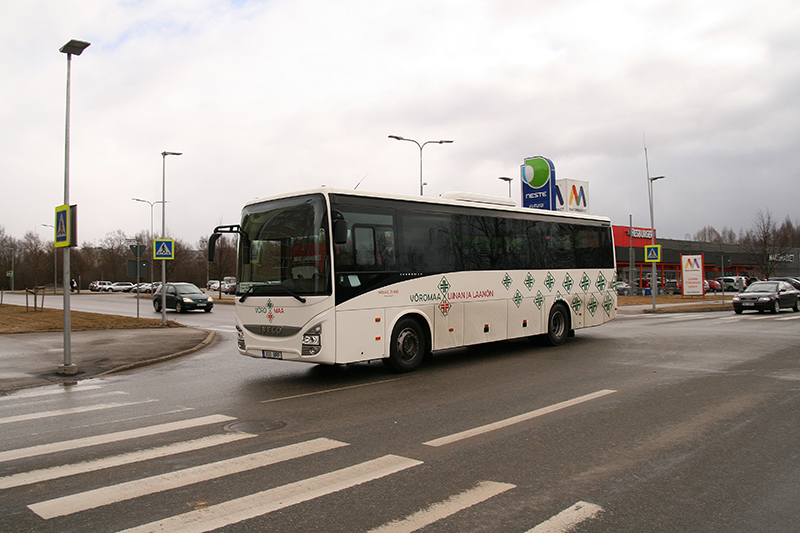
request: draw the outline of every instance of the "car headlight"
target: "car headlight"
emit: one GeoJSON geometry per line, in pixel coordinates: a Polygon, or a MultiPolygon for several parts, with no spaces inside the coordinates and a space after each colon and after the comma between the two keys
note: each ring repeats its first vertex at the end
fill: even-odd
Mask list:
{"type": "Polygon", "coordinates": [[[770,297],[760,297],[759,300],[761,302],[769,302],[773,299],[770,297]]]}
{"type": "Polygon", "coordinates": [[[192,303],[192,299],[187,297],[183,297],[182,300],[183,302],[188,303],[192,303]]]}
{"type": "Polygon", "coordinates": [[[740,301],[740,297],[738,296],[734,296],[732,301],[734,302],[738,302],[740,301]]]}

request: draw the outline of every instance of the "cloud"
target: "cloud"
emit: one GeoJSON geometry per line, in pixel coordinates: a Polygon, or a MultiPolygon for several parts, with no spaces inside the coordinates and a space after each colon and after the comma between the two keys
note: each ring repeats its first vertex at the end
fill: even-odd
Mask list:
{"type": "Polygon", "coordinates": [[[558,176],[590,181],[592,211],[625,225],[631,213],[637,226],[649,224],[643,141],[646,137],[651,173],[669,177],[655,185],[656,219],[660,235],[680,238],[706,225],[747,228],[755,208],[769,208],[776,217],[796,216],[800,71],[797,31],[800,9],[791,2],[592,2],[472,2],[467,10],[462,2],[178,1],[82,2],[79,9],[49,0],[12,3],[0,25],[1,39],[15,51],[0,58],[2,71],[13,73],[13,82],[0,86],[0,176],[12,193],[0,198],[1,225],[15,237],[53,219],[53,208],[63,200],[65,58],[57,49],[70,38],[88,39],[93,45],[73,62],[71,201],[79,205],[81,240],[96,241],[117,228],[131,234],[149,228],[147,207],[129,198],[161,199],[162,150],[184,152],[166,160],[167,225],[173,235],[193,243],[220,223],[236,222],[243,203],[253,198],[325,184],[351,188],[367,175],[359,189],[416,195],[419,187],[419,150],[415,145],[386,138],[390,133],[420,140],[454,139],[453,145],[426,145],[423,154],[426,195],[458,190],[505,196],[508,187],[497,176],[514,176],[515,197],[519,200],[519,166],[525,156],[544,155],[554,160],[558,176]]]}

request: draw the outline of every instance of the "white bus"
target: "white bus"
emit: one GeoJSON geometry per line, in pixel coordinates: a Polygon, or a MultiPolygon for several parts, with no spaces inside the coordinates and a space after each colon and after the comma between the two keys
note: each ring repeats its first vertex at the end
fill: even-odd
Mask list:
{"type": "Polygon", "coordinates": [[[223,233],[238,233],[238,284],[235,297],[237,342],[240,353],[251,357],[328,364],[345,364],[379,359],[396,372],[414,371],[429,352],[496,341],[541,335],[552,345],[560,345],[578,329],[602,324],[616,317],[615,262],[612,230],[609,218],[520,208],[476,196],[437,198],[402,196],[323,188],[253,200],[244,207],[239,225],[217,227],[209,240],[209,259],[213,258],[215,240],[223,233]]]}

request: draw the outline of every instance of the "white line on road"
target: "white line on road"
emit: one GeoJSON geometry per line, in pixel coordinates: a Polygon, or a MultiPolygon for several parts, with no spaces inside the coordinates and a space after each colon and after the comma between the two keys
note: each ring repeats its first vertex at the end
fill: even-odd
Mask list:
{"type": "Polygon", "coordinates": [[[94,411],[149,403],[159,401],[155,399],[134,402],[99,404],[81,407],[68,408],[50,411],[45,411],[1,418],[0,419],[0,424],[5,424],[61,416],[65,415],[76,414],[94,411]]]}
{"type": "Polygon", "coordinates": [[[313,440],[189,468],[141,479],[100,488],[29,505],[29,509],[44,519],[49,519],[103,506],[226,476],[341,447],[348,444],[324,438],[319,438],[313,440]]]}
{"type": "Polygon", "coordinates": [[[370,531],[367,533],[411,533],[437,521],[448,517],[458,512],[480,503],[515,487],[515,485],[488,481],[480,482],[476,487],[454,496],[442,502],[436,503],[401,520],[391,522],[370,531]]]}
{"type": "Polygon", "coordinates": [[[24,399],[63,394],[87,391],[101,388],[101,385],[79,385],[65,388],[38,390],[9,395],[0,397],[0,401],[4,401],[24,399]]]}
{"type": "Polygon", "coordinates": [[[380,458],[328,473],[225,502],[133,528],[120,533],[168,532],[193,533],[210,531],[262,515],[384,477],[403,470],[422,464],[420,461],[392,455],[388,455],[380,458]]]}
{"type": "Polygon", "coordinates": [[[83,462],[58,466],[16,474],[0,478],[0,489],[4,489],[36,483],[60,478],[144,461],[217,446],[256,436],[252,434],[235,432],[209,436],[159,447],[83,462]]]}
{"type": "Polygon", "coordinates": [[[224,415],[211,415],[203,417],[162,424],[101,435],[46,444],[0,452],[0,463],[2,462],[31,457],[80,448],[116,442],[201,426],[236,420],[236,418],[224,415]]]}
{"type": "Polygon", "coordinates": [[[506,427],[566,408],[599,398],[617,392],[614,390],[601,390],[596,392],[555,404],[526,413],[512,417],[489,424],[422,443],[429,446],[441,446],[506,427]]]}
{"type": "Polygon", "coordinates": [[[530,530],[525,533],[565,533],[571,530],[584,521],[595,517],[598,513],[604,511],[601,507],[597,505],[581,501],[577,503],[530,530]]]}
{"type": "Polygon", "coordinates": [[[287,400],[313,396],[335,392],[358,388],[383,384],[400,380],[409,379],[405,377],[397,378],[367,383],[332,389],[328,389],[320,391],[271,399],[261,401],[261,403],[269,403],[287,400]]]}

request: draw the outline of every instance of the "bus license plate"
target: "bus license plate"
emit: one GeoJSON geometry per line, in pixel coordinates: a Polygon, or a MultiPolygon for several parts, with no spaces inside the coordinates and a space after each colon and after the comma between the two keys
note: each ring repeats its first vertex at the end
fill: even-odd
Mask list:
{"type": "Polygon", "coordinates": [[[262,357],[264,358],[277,359],[282,359],[282,352],[280,351],[268,350],[262,350],[262,357]]]}

